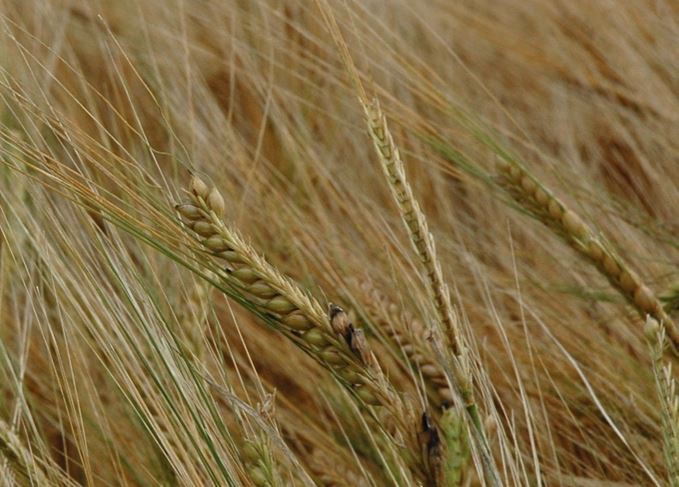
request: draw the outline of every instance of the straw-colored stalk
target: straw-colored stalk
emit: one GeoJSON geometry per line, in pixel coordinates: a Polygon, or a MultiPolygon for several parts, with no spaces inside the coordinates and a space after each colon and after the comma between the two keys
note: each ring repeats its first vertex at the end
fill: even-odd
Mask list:
{"type": "Polygon", "coordinates": [[[665,337],[665,328],[660,326],[656,320],[649,316],[646,321],[645,332],[651,352],[653,371],[657,393],[661,407],[661,427],[664,445],[664,451],[669,483],[670,487],[679,487],[679,398],[677,394],[676,383],[673,376],[670,363],[664,363],[663,354],[666,342],[665,337]]]}
{"type": "Polygon", "coordinates": [[[517,202],[537,215],[548,227],[552,229],[598,269],[608,280],[637,310],[642,317],[649,315],[664,325],[667,334],[675,347],[679,345],[679,330],[664,310],[660,301],[649,287],[643,282],[639,276],[625,261],[606,245],[604,240],[571,209],[556,197],[534,177],[517,164],[502,159],[498,162],[500,175],[499,181],[517,202]]]}

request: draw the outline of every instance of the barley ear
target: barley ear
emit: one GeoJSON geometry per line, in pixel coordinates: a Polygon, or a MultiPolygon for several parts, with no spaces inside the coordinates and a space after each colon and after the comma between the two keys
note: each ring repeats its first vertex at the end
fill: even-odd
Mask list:
{"type": "Polygon", "coordinates": [[[32,485],[48,487],[50,483],[47,476],[33,455],[22,443],[20,439],[9,426],[6,422],[0,420],[0,453],[7,461],[14,473],[29,480],[32,485]]]}
{"type": "Polygon", "coordinates": [[[470,465],[470,453],[467,434],[464,419],[456,409],[450,408],[443,413],[440,421],[440,425],[446,448],[443,474],[445,481],[444,485],[451,487],[462,485],[468,472],[470,465]]]}
{"type": "Polygon", "coordinates": [[[679,347],[679,330],[663,308],[661,302],[628,263],[619,256],[607,245],[602,237],[583,221],[581,217],[555,196],[539,181],[518,163],[501,159],[498,163],[498,181],[515,201],[538,217],[546,226],[554,231],[583,257],[594,265],[613,287],[618,290],[643,318],[648,314],[663,325],[674,347],[679,347]]]}
{"type": "Polygon", "coordinates": [[[454,354],[459,355],[461,351],[459,321],[452,307],[449,290],[443,278],[435,247],[433,235],[430,233],[426,219],[415,197],[405,172],[405,167],[391,133],[388,128],[386,118],[376,98],[369,103],[362,102],[370,134],[392,194],[400,212],[401,218],[408,233],[414,250],[419,259],[426,277],[427,287],[439,321],[445,332],[454,354]]]}
{"type": "Polygon", "coordinates": [[[369,132],[393,197],[398,207],[402,221],[410,237],[414,251],[418,257],[426,278],[427,289],[437,315],[435,326],[429,332],[431,345],[438,345],[437,357],[442,367],[450,369],[450,380],[474,427],[474,437],[478,440],[487,481],[492,485],[499,485],[499,480],[488,445],[488,439],[479,415],[479,409],[475,399],[468,353],[461,334],[459,318],[451,303],[449,290],[444,280],[435,247],[434,239],[429,230],[426,218],[415,198],[405,172],[405,167],[377,99],[369,103],[360,97],[366,117],[369,132]],[[446,347],[439,346],[447,342],[446,347]]]}
{"type": "Polygon", "coordinates": [[[679,487],[679,397],[677,393],[676,382],[672,374],[671,364],[663,361],[663,353],[665,346],[665,328],[649,315],[646,320],[645,333],[651,353],[653,373],[655,380],[656,392],[661,405],[661,428],[664,446],[664,453],[670,487],[679,487]]]}
{"type": "Polygon", "coordinates": [[[190,184],[189,201],[175,207],[185,225],[207,251],[208,258],[225,267],[217,277],[226,283],[229,289],[234,289],[234,296],[286,336],[305,349],[337,377],[363,406],[380,406],[396,429],[396,434],[391,436],[395,443],[408,445],[400,453],[411,467],[420,474],[427,475],[415,453],[415,439],[416,433],[411,406],[401,397],[381,370],[362,330],[353,326],[345,312],[338,306],[330,304],[327,314],[316,299],[303,291],[296,283],[282,274],[254,250],[239,234],[224,223],[221,218],[224,208],[224,200],[215,188],[207,190],[208,185],[194,175],[190,184]]]}

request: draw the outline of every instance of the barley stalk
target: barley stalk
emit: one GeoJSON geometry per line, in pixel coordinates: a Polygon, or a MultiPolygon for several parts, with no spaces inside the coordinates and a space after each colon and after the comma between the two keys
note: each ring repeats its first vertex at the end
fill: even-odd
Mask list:
{"type": "Polygon", "coordinates": [[[591,262],[644,318],[648,314],[664,325],[667,333],[674,346],[679,346],[679,330],[664,310],[660,301],[652,291],[620,256],[616,255],[592,229],[572,210],[556,197],[535,178],[517,164],[500,159],[499,166],[500,177],[499,181],[519,204],[536,213],[546,225],[557,233],[581,255],[591,262]]]}
{"type": "Polygon", "coordinates": [[[665,345],[665,328],[660,326],[654,318],[647,316],[645,331],[651,353],[653,372],[655,380],[656,391],[661,405],[661,428],[663,436],[665,460],[667,468],[669,484],[672,487],[679,487],[679,395],[677,395],[676,383],[673,377],[670,363],[664,363],[663,356],[665,345]]]}

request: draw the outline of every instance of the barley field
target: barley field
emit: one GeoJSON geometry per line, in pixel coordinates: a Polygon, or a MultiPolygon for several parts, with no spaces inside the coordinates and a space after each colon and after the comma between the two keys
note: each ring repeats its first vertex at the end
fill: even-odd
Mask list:
{"type": "Polygon", "coordinates": [[[312,486],[345,487],[569,486],[574,487],[679,486],[679,396],[676,388],[679,347],[679,2],[669,0],[0,0],[0,486],[312,486]]]}

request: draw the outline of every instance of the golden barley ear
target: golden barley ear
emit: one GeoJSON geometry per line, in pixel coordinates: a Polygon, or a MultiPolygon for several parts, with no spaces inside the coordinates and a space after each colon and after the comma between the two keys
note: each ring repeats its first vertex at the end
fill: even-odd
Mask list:
{"type": "Polygon", "coordinates": [[[421,459],[415,453],[417,440],[413,406],[409,404],[401,397],[380,368],[362,330],[355,328],[344,311],[338,306],[330,304],[326,314],[318,301],[281,273],[254,250],[237,232],[225,225],[221,218],[225,210],[224,199],[215,187],[211,189],[203,180],[194,175],[189,186],[189,201],[175,206],[185,226],[190,229],[207,253],[208,258],[218,262],[224,269],[216,276],[237,293],[243,304],[296,343],[300,344],[325,367],[333,373],[364,406],[380,406],[387,414],[390,424],[395,425],[394,441],[408,446],[400,451],[406,462],[419,477],[426,477],[427,469],[421,465],[421,459]]]}
{"type": "Polygon", "coordinates": [[[430,346],[437,349],[433,355],[447,372],[448,382],[453,385],[460,402],[464,405],[473,428],[473,435],[478,440],[482,463],[487,481],[492,485],[499,485],[498,475],[489,447],[489,442],[482,423],[474,391],[474,380],[470,372],[469,356],[460,328],[460,320],[451,303],[449,290],[443,277],[439,260],[436,252],[434,238],[429,230],[426,218],[415,197],[405,172],[405,167],[377,98],[370,101],[360,98],[365,113],[369,132],[393,197],[399,209],[401,218],[424,273],[430,298],[437,315],[436,325],[428,333],[430,346]]]}
{"type": "Polygon", "coordinates": [[[425,279],[438,320],[444,331],[454,354],[460,356],[462,348],[458,317],[454,311],[450,299],[450,293],[444,280],[435,247],[434,237],[429,230],[426,218],[415,197],[405,172],[405,167],[398,148],[388,127],[386,118],[376,98],[369,103],[362,102],[370,134],[393,197],[398,206],[401,218],[408,233],[414,250],[424,271],[425,279]]]}
{"type": "Polygon", "coordinates": [[[223,270],[217,277],[223,280],[242,294],[253,310],[270,319],[282,331],[290,337],[301,340],[316,357],[360,392],[361,397],[370,404],[380,404],[378,398],[374,396],[370,382],[352,350],[335,336],[321,305],[289,279],[280,273],[262,257],[232,229],[225,225],[221,218],[225,209],[224,199],[215,188],[210,189],[203,180],[193,175],[190,184],[189,201],[175,207],[186,227],[191,230],[212,259],[219,263],[223,270]]]}
{"type": "Polygon", "coordinates": [[[613,251],[597,233],[583,221],[581,217],[550,192],[544,185],[517,163],[499,159],[498,164],[498,181],[518,203],[535,214],[546,226],[554,231],[583,257],[595,266],[598,270],[626,299],[639,313],[644,318],[649,315],[662,324],[672,343],[673,348],[677,351],[679,346],[679,329],[665,311],[660,301],[629,264],[613,251]]]}

